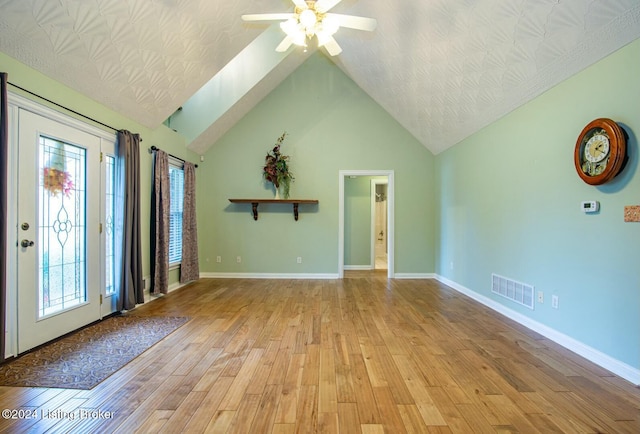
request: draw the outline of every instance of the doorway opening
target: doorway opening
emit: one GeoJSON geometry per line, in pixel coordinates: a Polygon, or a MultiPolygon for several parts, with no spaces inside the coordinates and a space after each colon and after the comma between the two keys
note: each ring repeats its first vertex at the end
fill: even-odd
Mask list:
{"type": "Polygon", "coordinates": [[[348,218],[345,190],[345,179],[364,176],[381,178],[374,180],[386,186],[386,194],[384,218],[381,229],[376,232],[375,206],[375,190],[372,182],[371,197],[371,228],[368,232],[367,238],[369,239],[371,263],[370,269],[386,269],[387,278],[394,278],[394,170],[340,170],[339,175],[339,233],[338,278],[344,278],[345,262],[345,219],[348,218]],[[382,268],[382,263],[380,268],[375,266],[375,260],[376,242],[380,231],[383,231],[381,247],[377,250],[382,250],[386,255],[386,267],[382,268]]]}
{"type": "Polygon", "coordinates": [[[388,179],[372,179],[371,182],[371,243],[371,263],[374,270],[387,270],[388,266],[388,248],[387,215],[388,179]]]}

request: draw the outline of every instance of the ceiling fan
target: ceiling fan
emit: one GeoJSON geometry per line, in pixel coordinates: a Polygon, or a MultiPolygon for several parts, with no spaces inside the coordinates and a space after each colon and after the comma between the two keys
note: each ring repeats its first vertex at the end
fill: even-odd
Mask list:
{"type": "Polygon", "coordinates": [[[332,13],[327,12],[342,0],[292,0],[295,6],[294,13],[277,13],[241,15],[244,21],[281,21],[280,26],[286,35],[283,41],[277,46],[276,51],[285,52],[292,44],[307,47],[306,41],[316,36],[319,47],[325,47],[332,57],[339,54],[343,51],[333,36],[341,27],[367,31],[372,31],[376,28],[377,20],[370,18],[332,13]]]}

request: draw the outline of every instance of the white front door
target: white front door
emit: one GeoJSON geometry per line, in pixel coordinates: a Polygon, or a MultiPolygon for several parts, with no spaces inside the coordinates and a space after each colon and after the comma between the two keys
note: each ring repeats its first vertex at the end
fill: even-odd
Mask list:
{"type": "Polygon", "coordinates": [[[101,271],[101,244],[100,229],[101,191],[100,138],[20,108],[18,134],[18,220],[17,291],[18,313],[18,353],[23,352],[94,321],[100,319],[101,271]]]}

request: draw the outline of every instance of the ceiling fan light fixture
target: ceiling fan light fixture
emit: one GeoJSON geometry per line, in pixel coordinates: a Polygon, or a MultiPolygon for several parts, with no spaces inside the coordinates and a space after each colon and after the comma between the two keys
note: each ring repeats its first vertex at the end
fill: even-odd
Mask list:
{"type": "Polygon", "coordinates": [[[307,39],[312,39],[315,35],[318,40],[318,46],[326,48],[330,55],[335,56],[343,50],[332,36],[342,27],[370,31],[374,30],[377,23],[375,19],[327,12],[342,0],[296,0],[292,0],[295,6],[293,13],[271,14],[257,14],[243,15],[242,19],[246,21],[263,21],[286,20],[279,24],[286,36],[275,50],[279,52],[285,52],[293,44],[303,47],[307,47],[307,39]]]}
{"type": "Polygon", "coordinates": [[[292,18],[288,20],[281,23],[280,24],[281,29],[289,36],[292,36],[300,32],[299,26],[296,20],[292,18]]]}
{"type": "Polygon", "coordinates": [[[307,47],[306,40],[306,34],[303,32],[299,32],[298,34],[291,36],[290,36],[292,40],[293,44],[303,47],[307,47]]]}
{"type": "Polygon", "coordinates": [[[306,33],[304,29],[300,24],[295,18],[292,18],[282,23],[281,22],[280,27],[291,40],[293,44],[300,46],[306,46],[306,33]]]}
{"type": "Polygon", "coordinates": [[[318,17],[314,11],[310,9],[304,9],[299,15],[299,21],[302,26],[306,29],[307,33],[314,33],[316,25],[318,21],[318,17]]]}

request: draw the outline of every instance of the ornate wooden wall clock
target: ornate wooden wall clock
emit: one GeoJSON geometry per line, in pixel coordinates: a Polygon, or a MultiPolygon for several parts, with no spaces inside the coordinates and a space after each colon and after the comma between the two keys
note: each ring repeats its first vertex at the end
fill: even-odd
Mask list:
{"type": "Polygon", "coordinates": [[[624,131],[615,121],[605,118],[600,118],[592,121],[584,127],[577,140],[574,152],[574,163],[578,174],[583,181],[591,185],[601,185],[613,179],[622,170],[626,157],[626,142],[624,131]]]}

